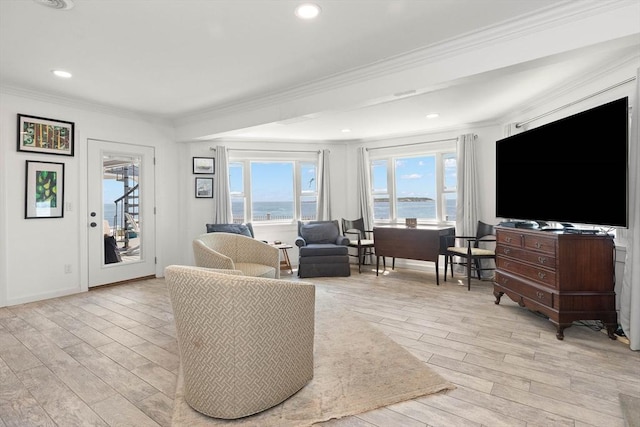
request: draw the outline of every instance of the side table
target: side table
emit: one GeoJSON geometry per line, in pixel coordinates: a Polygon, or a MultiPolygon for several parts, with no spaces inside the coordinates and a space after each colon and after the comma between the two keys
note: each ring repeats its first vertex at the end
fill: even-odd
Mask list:
{"type": "Polygon", "coordinates": [[[280,267],[282,271],[282,269],[289,270],[290,274],[293,274],[293,271],[288,253],[288,249],[294,248],[291,244],[281,243],[276,244],[271,242],[270,244],[275,247],[282,251],[282,259],[280,262],[280,267]]]}

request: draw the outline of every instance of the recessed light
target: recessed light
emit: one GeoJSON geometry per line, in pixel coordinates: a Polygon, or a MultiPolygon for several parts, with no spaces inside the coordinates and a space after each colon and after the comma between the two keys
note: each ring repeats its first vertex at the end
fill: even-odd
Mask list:
{"type": "Polygon", "coordinates": [[[426,117],[428,119],[433,119],[439,117],[439,114],[437,113],[429,113],[431,114],[427,114],[426,117]]]}
{"type": "Polygon", "coordinates": [[[69,72],[62,70],[52,70],[51,72],[56,76],[62,78],[71,78],[72,76],[73,75],[69,72]]]}
{"type": "Polygon", "coordinates": [[[311,3],[304,3],[295,8],[295,14],[296,16],[302,19],[308,20],[316,18],[320,12],[320,8],[318,5],[311,3]]]}
{"type": "Polygon", "coordinates": [[[342,129],[341,132],[346,133],[352,132],[351,131],[351,129],[345,128],[346,129],[342,129]]]}

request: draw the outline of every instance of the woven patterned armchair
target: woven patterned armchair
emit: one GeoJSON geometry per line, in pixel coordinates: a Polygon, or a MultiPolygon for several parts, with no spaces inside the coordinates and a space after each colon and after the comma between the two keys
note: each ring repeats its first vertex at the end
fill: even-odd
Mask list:
{"type": "Polygon", "coordinates": [[[226,419],[234,419],[254,414],[279,404],[297,392],[313,378],[315,287],[309,283],[231,275],[191,266],[169,266],[164,271],[175,320],[182,368],[185,400],[194,409],[208,416],[226,419]]]}
{"type": "Polygon", "coordinates": [[[280,278],[280,256],[279,249],[260,241],[243,235],[221,232],[202,234],[192,242],[196,266],[209,268],[222,269],[240,270],[247,276],[274,278],[280,278]]]}

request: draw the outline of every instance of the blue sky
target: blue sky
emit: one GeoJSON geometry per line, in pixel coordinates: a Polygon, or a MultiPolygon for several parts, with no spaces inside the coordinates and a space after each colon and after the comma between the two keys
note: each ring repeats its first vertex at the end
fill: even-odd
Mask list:
{"type": "MultiPolygon", "coordinates": [[[[292,180],[294,168],[293,162],[251,162],[252,189],[252,200],[256,202],[265,201],[293,201],[293,184],[292,180]]],[[[301,164],[301,191],[316,191],[316,176],[315,165],[301,164]]],[[[230,167],[230,174],[231,192],[242,192],[243,180],[241,174],[241,168],[237,167],[230,167]]]]}
{"type": "Polygon", "coordinates": [[[103,203],[108,204],[112,203],[117,199],[123,195],[124,189],[124,183],[120,181],[112,180],[103,180],[103,203]]]}

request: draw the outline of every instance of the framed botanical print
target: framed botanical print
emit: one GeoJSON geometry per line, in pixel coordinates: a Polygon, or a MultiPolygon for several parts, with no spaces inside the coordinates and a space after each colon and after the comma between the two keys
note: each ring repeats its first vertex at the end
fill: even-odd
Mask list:
{"type": "Polygon", "coordinates": [[[64,197],[64,163],[44,162],[26,160],[26,167],[25,194],[25,219],[40,218],[62,218],[64,213],[63,211],[64,197]]]}

